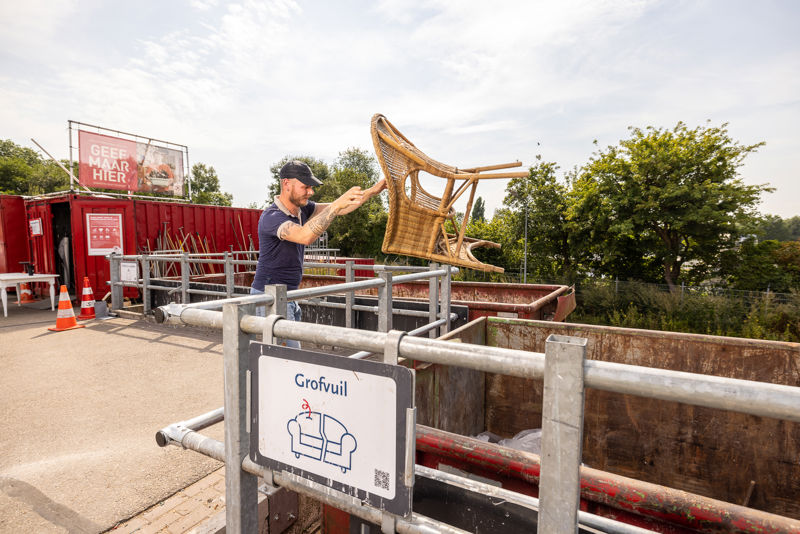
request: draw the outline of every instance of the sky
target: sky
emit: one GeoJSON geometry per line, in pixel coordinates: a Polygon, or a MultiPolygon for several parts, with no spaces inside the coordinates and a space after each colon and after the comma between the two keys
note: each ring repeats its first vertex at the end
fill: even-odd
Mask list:
{"type": "MultiPolygon", "coordinates": [[[[0,20],[6,21],[0,36],[0,137],[34,149],[33,137],[56,158],[69,158],[68,119],[189,146],[189,161],[215,167],[223,190],[234,194],[234,206],[266,201],[270,167],[286,155],[309,155],[332,164],[339,153],[353,146],[374,153],[369,130],[371,115],[381,112],[427,155],[461,168],[517,161],[530,167],[539,155],[566,171],[586,164],[596,150],[629,138],[628,127],[720,126],[725,123],[732,138],[743,144],[767,143],[747,158],[739,173],[746,184],[770,184],[776,191],[764,194],[759,211],[790,218],[800,212],[800,1],[567,0],[546,2],[497,0],[249,1],[190,0],[121,2],[93,0],[0,0],[0,20]]],[[[478,185],[489,215],[501,205],[508,180],[491,180],[478,185]]],[[[440,184],[427,182],[435,194],[440,184]]]]}

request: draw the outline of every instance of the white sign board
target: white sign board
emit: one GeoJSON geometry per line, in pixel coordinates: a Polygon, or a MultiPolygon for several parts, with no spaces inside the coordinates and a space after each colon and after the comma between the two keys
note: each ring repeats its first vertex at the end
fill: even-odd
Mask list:
{"type": "Polygon", "coordinates": [[[126,282],[138,282],[138,262],[134,261],[120,261],[120,275],[121,281],[126,282]]]}
{"type": "Polygon", "coordinates": [[[255,426],[251,431],[251,455],[256,463],[302,476],[363,500],[375,507],[400,515],[411,513],[411,488],[405,486],[407,444],[414,448],[414,439],[406,440],[408,409],[413,408],[413,371],[405,367],[268,345],[253,344],[252,356],[255,426]]]}
{"type": "Polygon", "coordinates": [[[41,218],[36,218],[38,219],[33,219],[29,221],[30,231],[30,236],[39,236],[43,235],[42,229],[41,218]]]}

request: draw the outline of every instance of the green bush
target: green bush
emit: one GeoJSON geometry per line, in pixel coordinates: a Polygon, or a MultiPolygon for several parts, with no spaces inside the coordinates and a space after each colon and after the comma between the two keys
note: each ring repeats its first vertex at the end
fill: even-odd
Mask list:
{"type": "Polygon", "coordinates": [[[578,307],[569,317],[569,322],[576,322],[624,327],[750,338],[800,342],[800,293],[794,292],[779,299],[772,293],[715,294],[711,292],[668,292],[650,284],[628,283],[617,285],[613,282],[589,282],[578,285],[578,307]]]}

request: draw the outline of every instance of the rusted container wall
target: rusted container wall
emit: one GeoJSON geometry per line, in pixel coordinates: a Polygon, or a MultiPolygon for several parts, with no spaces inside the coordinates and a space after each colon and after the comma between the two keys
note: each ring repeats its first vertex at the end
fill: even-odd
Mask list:
{"type": "MultiPolygon", "coordinates": [[[[520,284],[501,284],[482,282],[471,282],[453,281],[451,287],[451,304],[469,306],[469,320],[487,316],[495,316],[547,320],[562,320],[575,308],[574,293],[569,286],[560,285],[520,284]]],[[[393,285],[393,297],[428,300],[428,281],[417,281],[393,285]]],[[[301,287],[315,287],[345,282],[342,276],[305,275],[301,287]]],[[[366,290],[364,294],[377,294],[377,290],[366,290]]]]}
{"type": "MultiPolygon", "coordinates": [[[[458,367],[439,365],[429,363],[413,362],[416,373],[416,388],[415,399],[417,411],[417,423],[453,433],[471,436],[482,432],[484,428],[484,388],[485,380],[483,372],[458,367]]],[[[485,345],[485,318],[479,318],[451,331],[438,339],[481,345],[485,345]]]]}
{"type": "MultiPolygon", "coordinates": [[[[800,520],[800,424],[718,410],[587,389],[586,393],[583,460],[590,467],[742,505],[749,492],[752,480],[755,484],[747,506],[800,520]]],[[[588,338],[587,357],[591,359],[795,386],[800,386],[800,344],[574,324],[491,318],[487,324],[487,345],[543,352],[546,339],[551,333],[588,338]]],[[[504,436],[511,436],[523,429],[541,427],[542,381],[487,374],[486,389],[486,429],[504,436]]]]}
{"type": "Polygon", "coordinates": [[[16,273],[23,272],[25,267],[20,263],[30,261],[28,237],[29,233],[24,202],[22,196],[12,195],[0,195],[0,273],[16,273]]]}

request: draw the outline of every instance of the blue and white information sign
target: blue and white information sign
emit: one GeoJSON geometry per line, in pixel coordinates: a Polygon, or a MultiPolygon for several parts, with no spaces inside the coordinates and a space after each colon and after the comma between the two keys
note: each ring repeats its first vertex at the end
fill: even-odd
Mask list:
{"type": "Polygon", "coordinates": [[[251,346],[252,394],[251,457],[254,462],[277,471],[286,471],[322,484],[357,498],[372,506],[397,515],[408,516],[411,512],[412,488],[404,482],[413,481],[414,437],[406,435],[414,430],[413,412],[414,372],[405,367],[253,342],[251,346]],[[408,468],[412,474],[406,477],[408,468]]]}

